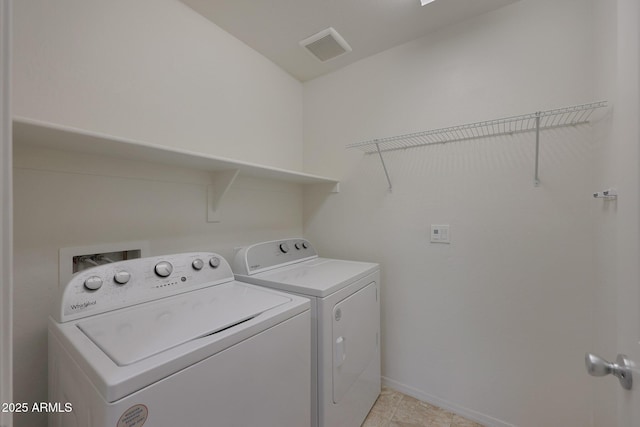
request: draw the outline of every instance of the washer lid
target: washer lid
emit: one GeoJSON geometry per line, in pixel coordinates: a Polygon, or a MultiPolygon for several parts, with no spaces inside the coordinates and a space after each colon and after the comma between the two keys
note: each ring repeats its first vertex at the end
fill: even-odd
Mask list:
{"type": "Polygon", "coordinates": [[[290,298],[254,288],[246,287],[236,283],[227,283],[204,290],[191,292],[162,300],[149,304],[116,311],[96,318],[84,320],[77,323],[79,329],[119,366],[126,366],[190,341],[211,335],[251,319],[263,312],[291,301],[290,298]]]}
{"type": "Polygon", "coordinates": [[[309,296],[324,297],[343,288],[348,285],[378,269],[378,264],[325,258],[316,258],[310,260],[248,276],[237,275],[237,279],[260,285],[309,296]]]}

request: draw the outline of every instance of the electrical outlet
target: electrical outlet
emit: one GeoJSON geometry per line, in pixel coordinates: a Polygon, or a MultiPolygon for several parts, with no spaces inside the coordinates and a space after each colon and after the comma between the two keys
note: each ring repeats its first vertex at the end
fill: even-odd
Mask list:
{"type": "Polygon", "coordinates": [[[450,243],[449,225],[435,225],[431,224],[431,230],[430,239],[431,243],[450,243]]]}

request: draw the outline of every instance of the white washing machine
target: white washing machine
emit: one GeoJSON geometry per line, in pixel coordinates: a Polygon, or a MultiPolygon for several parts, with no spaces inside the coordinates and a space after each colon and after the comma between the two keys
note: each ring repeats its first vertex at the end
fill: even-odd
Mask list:
{"type": "Polygon", "coordinates": [[[50,414],[50,427],[213,427],[298,427],[309,425],[310,409],[310,304],[308,299],[235,281],[229,264],[215,253],[189,253],[124,261],[104,265],[80,272],[65,287],[55,313],[49,323],[49,401],[60,404],[61,412],[50,414]]]}
{"type": "Polygon", "coordinates": [[[260,243],[240,249],[235,254],[233,268],[238,280],[288,292],[294,295],[301,295],[311,299],[312,427],[360,427],[378,397],[381,385],[380,364],[380,275],[379,264],[320,258],[311,244],[303,239],[290,239],[260,243]]]}

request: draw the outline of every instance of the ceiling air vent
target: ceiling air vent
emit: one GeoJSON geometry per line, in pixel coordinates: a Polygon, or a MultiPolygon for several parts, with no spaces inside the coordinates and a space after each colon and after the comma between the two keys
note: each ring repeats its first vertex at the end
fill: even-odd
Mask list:
{"type": "Polygon", "coordinates": [[[345,40],[338,34],[336,30],[331,27],[317,33],[300,42],[300,45],[304,47],[319,60],[322,62],[328,61],[346,53],[351,52],[351,48],[345,40]]]}

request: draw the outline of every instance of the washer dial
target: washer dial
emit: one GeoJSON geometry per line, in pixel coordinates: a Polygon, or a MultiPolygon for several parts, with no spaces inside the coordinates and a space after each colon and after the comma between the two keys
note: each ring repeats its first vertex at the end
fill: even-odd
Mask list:
{"type": "Polygon", "coordinates": [[[199,259],[195,259],[192,263],[192,267],[196,270],[201,270],[204,266],[204,262],[203,260],[198,258],[199,259]]]}
{"type": "Polygon", "coordinates": [[[85,280],[84,285],[86,289],[94,291],[98,289],[102,286],[103,282],[102,278],[98,276],[91,276],[85,280]]]}
{"type": "Polygon", "coordinates": [[[123,270],[115,273],[114,277],[114,281],[119,284],[123,285],[127,283],[130,279],[132,275],[128,272],[123,270]]]}
{"type": "Polygon", "coordinates": [[[209,262],[210,266],[215,269],[216,268],[218,268],[220,264],[220,259],[217,257],[212,257],[209,262]]]}
{"type": "Polygon", "coordinates": [[[173,267],[171,263],[167,261],[162,261],[158,263],[157,263],[155,267],[155,272],[158,276],[163,277],[168,277],[173,271],[173,267]]]}

